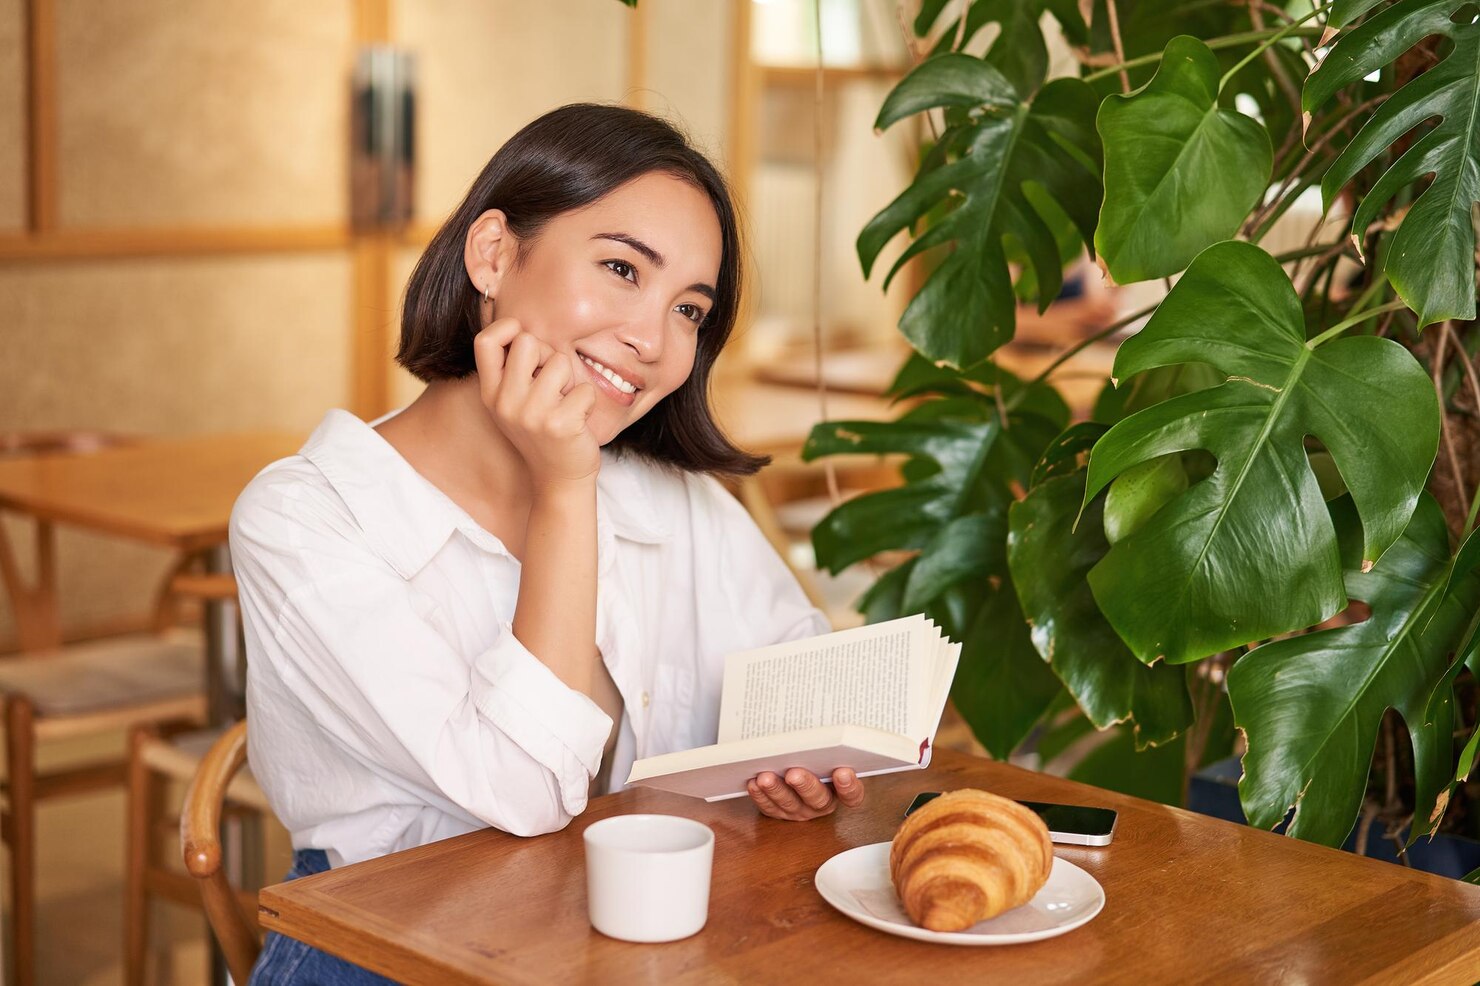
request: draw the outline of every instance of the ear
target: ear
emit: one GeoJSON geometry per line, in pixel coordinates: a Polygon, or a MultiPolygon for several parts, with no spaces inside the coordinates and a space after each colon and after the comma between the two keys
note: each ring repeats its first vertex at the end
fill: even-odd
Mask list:
{"type": "Polygon", "coordinates": [[[506,215],[501,210],[493,209],[482,213],[468,229],[465,240],[465,267],[473,287],[481,295],[496,296],[502,279],[512,268],[516,254],[517,240],[509,229],[506,215]]]}

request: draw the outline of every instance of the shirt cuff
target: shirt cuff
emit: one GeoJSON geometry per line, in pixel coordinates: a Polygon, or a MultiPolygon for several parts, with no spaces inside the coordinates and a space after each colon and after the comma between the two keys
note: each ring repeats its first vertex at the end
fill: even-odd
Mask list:
{"type": "Polygon", "coordinates": [[[477,658],[476,669],[488,683],[474,699],[480,713],[554,775],[557,781],[566,813],[574,816],[585,808],[590,782],[600,768],[602,754],[613,727],[613,720],[589,697],[565,684],[515,638],[511,625],[506,623],[500,640],[477,658]]]}

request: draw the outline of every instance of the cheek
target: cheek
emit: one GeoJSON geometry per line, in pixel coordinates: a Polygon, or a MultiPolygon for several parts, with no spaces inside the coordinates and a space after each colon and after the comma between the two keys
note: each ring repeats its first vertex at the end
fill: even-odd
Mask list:
{"type": "Polygon", "coordinates": [[[679,388],[692,374],[696,360],[697,342],[695,334],[685,334],[671,339],[669,345],[672,358],[669,366],[665,367],[665,381],[668,385],[668,393],[679,388]]]}
{"type": "Polygon", "coordinates": [[[544,278],[538,290],[528,290],[535,285],[522,283],[508,306],[499,309],[498,315],[518,318],[523,328],[543,341],[557,348],[584,336],[600,324],[603,308],[600,293],[589,283],[573,277],[544,278]]]}

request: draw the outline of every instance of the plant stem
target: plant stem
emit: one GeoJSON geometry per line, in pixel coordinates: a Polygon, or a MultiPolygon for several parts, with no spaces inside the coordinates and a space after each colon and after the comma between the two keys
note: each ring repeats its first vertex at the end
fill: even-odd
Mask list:
{"type": "MultiPolygon", "coordinates": [[[[1267,38],[1276,33],[1288,36],[1318,36],[1320,32],[1314,28],[1298,28],[1292,31],[1293,24],[1277,31],[1273,30],[1245,32],[1213,39],[1205,42],[1210,49],[1215,50],[1239,46],[1267,38]]],[[[1134,68],[1159,62],[1162,56],[1161,51],[1130,59],[1120,64],[1105,67],[1082,77],[1082,81],[1091,82],[1117,74],[1122,70],[1134,68]]]]}
{"type": "Polygon", "coordinates": [[[1220,80],[1219,87],[1220,93],[1224,85],[1244,67],[1273,45],[1296,29],[1299,25],[1312,18],[1322,11],[1322,7],[1314,7],[1309,13],[1293,21],[1276,32],[1233,66],[1230,70],[1225,73],[1220,80]]]}
{"type": "Polygon", "coordinates": [[[1032,388],[1041,383],[1055,370],[1075,355],[1094,343],[1103,339],[1141,318],[1154,312],[1158,305],[1151,305],[1127,316],[1086,337],[1067,349],[1056,358],[1042,371],[1008,400],[1006,405],[1007,411],[1015,408],[1032,388]]]}
{"type": "Polygon", "coordinates": [[[1347,113],[1323,134],[1306,152],[1303,158],[1282,183],[1274,198],[1246,224],[1246,230],[1254,230],[1249,237],[1252,242],[1258,242],[1272,229],[1274,224],[1304,190],[1314,184],[1314,180],[1301,182],[1302,172],[1338,133],[1342,132],[1357,115],[1383,102],[1388,97],[1384,95],[1367,100],[1347,113]],[[1300,189],[1293,195],[1288,194],[1298,183],[1300,189]]]}
{"type": "Polygon", "coordinates": [[[1464,486],[1463,474],[1454,445],[1453,431],[1448,414],[1443,383],[1443,375],[1447,344],[1450,337],[1449,333],[1441,331],[1437,342],[1432,371],[1432,376],[1441,414],[1441,442],[1446,452],[1456,496],[1462,498],[1464,486]]]}
{"type": "MultiPolygon", "coordinates": [[[[1298,116],[1302,109],[1300,92],[1288,75],[1273,51],[1264,48],[1263,57],[1272,76],[1298,116]]],[[[1252,27],[1256,30],[1266,30],[1260,0],[1252,0],[1247,4],[1252,27]]],[[[1288,140],[1293,140],[1297,137],[1292,127],[1288,140]]],[[[1286,16],[1286,20],[1291,24],[1298,23],[1286,16]]],[[[1283,151],[1277,157],[1283,157],[1283,151]]]]}
{"type": "Polygon", "coordinates": [[[1131,90],[1128,71],[1125,67],[1125,53],[1119,25],[1117,6],[1115,0],[1106,0],[1106,7],[1109,23],[1110,33],[1115,54],[1122,64],[1119,72],[1123,94],[1131,90]]]}
{"type": "MultiPolygon", "coordinates": [[[[813,275],[811,314],[813,323],[814,365],[817,382],[817,395],[821,420],[828,421],[828,393],[824,365],[824,344],[822,322],[822,264],[824,167],[823,108],[825,89],[825,67],[820,7],[822,0],[813,0],[816,58],[813,113],[814,130],[813,275]]],[[[842,502],[836,467],[828,460],[824,472],[831,503],[835,506],[842,502]]]]}
{"type": "Polygon", "coordinates": [[[1376,315],[1403,307],[1407,304],[1399,300],[1365,310],[1344,320],[1307,342],[1306,346],[1313,350],[1318,347],[1329,339],[1341,334],[1352,327],[1370,319],[1376,315]]]}
{"type": "MultiPolygon", "coordinates": [[[[1446,338],[1452,337],[1456,351],[1456,356],[1462,367],[1465,379],[1469,386],[1476,404],[1477,411],[1480,411],[1480,380],[1477,375],[1473,361],[1453,330],[1451,322],[1447,321],[1442,324],[1446,338]]],[[[1467,515],[1462,535],[1467,537],[1474,528],[1477,516],[1480,511],[1480,484],[1477,484],[1467,515]]]]}

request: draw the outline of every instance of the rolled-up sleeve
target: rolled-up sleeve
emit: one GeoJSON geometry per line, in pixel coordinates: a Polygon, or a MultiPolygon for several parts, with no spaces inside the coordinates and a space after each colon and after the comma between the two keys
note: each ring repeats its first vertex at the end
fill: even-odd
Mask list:
{"type": "Polygon", "coordinates": [[[497,636],[479,653],[464,653],[441,631],[435,602],[392,569],[336,517],[294,516],[291,523],[271,522],[240,508],[233,518],[231,546],[252,643],[253,673],[275,673],[305,705],[318,726],[350,756],[427,802],[453,806],[481,822],[521,836],[558,830],[585,808],[590,780],[596,774],[613,721],[591,698],[569,687],[520,643],[507,623],[499,624],[497,636]]]}

